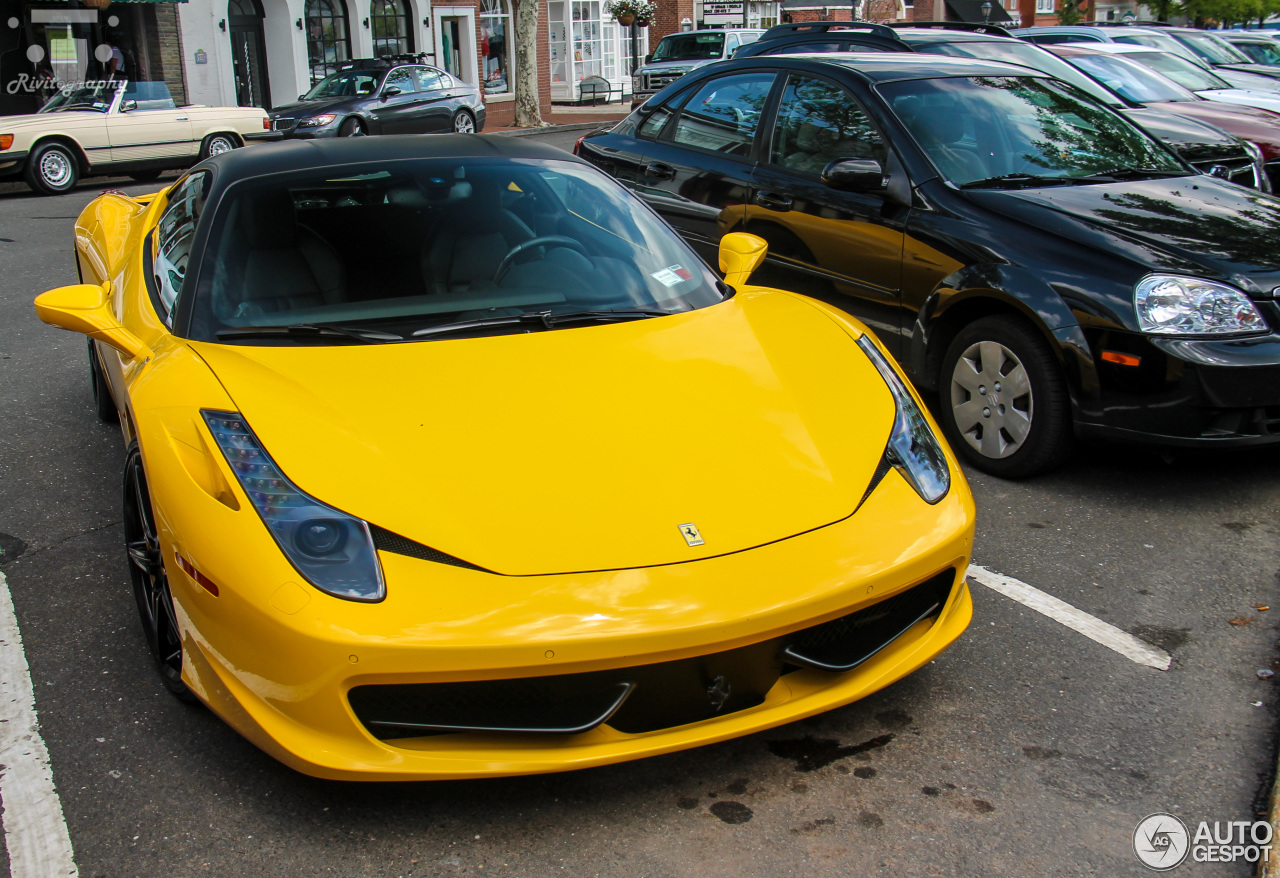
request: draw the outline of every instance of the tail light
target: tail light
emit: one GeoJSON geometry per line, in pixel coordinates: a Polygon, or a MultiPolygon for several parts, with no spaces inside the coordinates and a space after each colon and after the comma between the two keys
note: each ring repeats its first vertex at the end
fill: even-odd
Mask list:
{"type": "Polygon", "coordinates": [[[272,126],[272,123],[269,117],[264,117],[263,122],[263,130],[271,130],[272,126]]]}

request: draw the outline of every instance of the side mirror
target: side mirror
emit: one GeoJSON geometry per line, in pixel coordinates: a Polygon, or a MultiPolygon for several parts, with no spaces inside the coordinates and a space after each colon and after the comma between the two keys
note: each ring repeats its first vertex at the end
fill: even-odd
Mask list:
{"type": "Polygon", "coordinates": [[[151,355],[151,351],[140,339],[121,325],[112,312],[108,304],[109,285],[78,284],[52,289],[35,298],[35,308],[38,318],[49,325],[86,335],[111,346],[130,360],[151,355]]]}
{"type": "Polygon", "coordinates": [[[125,100],[121,106],[121,112],[127,112],[136,110],[138,105],[136,100],[125,100]]]}
{"type": "Polygon", "coordinates": [[[402,93],[402,89],[395,86],[390,86],[383,89],[381,96],[384,100],[402,93]]]}
{"type": "Polygon", "coordinates": [[[644,64],[648,64],[652,62],[653,56],[651,52],[644,57],[644,64]]]}
{"type": "Polygon", "coordinates": [[[718,259],[720,270],[725,274],[725,282],[737,290],[745,285],[750,276],[763,261],[767,253],[767,242],[758,236],[746,233],[736,232],[723,235],[719,246],[718,259]]]}
{"type": "Polygon", "coordinates": [[[871,159],[844,159],[831,162],[824,169],[821,176],[822,182],[832,189],[855,192],[866,192],[882,190],[886,187],[886,177],[879,162],[871,159]]]}

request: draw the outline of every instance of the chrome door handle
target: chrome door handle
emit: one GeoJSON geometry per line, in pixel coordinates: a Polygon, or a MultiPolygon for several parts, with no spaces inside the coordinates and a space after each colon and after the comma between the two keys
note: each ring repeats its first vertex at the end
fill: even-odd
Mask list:
{"type": "Polygon", "coordinates": [[[187,116],[178,116],[180,117],[175,117],[174,121],[189,121],[189,117],[187,116]]]}
{"type": "Polygon", "coordinates": [[[793,202],[791,198],[774,194],[769,192],[761,192],[756,195],[754,199],[756,204],[771,210],[784,212],[790,210],[793,202]]]}
{"type": "Polygon", "coordinates": [[[668,165],[658,162],[649,162],[644,166],[643,171],[646,176],[653,177],[660,179],[672,179],[675,175],[675,169],[668,165]]]}

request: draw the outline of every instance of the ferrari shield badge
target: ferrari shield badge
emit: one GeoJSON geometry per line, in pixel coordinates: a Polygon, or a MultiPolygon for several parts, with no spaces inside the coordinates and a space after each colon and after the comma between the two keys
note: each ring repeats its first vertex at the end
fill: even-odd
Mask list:
{"type": "Polygon", "coordinates": [[[679,524],[679,528],[687,543],[690,547],[694,547],[704,545],[704,541],[696,525],[692,523],[679,524]]]}

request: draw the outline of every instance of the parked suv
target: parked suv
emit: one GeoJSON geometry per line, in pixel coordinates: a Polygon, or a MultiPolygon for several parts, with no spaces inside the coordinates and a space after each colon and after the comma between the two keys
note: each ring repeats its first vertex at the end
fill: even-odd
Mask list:
{"type": "Polygon", "coordinates": [[[981,60],[884,53],[761,56],[720,63],[669,86],[616,126],[581,139],[577,153],[630,186],[708,258],[723,234],[741,230],[761,236],[770,248],[758,280],[831,302],[864,320],[922,386],[940,392],[939,418],[954,447],[977,467],[1008,478],[1042,471],[1063,459],[1076,435],[1191,446],[1239,446],[1280,443],[1280,200],[1196,172],[1122,116],[1060,81],[1023,67],[981,60]]]}
{"type": "Polygon", "coordinates": [[[846,51],[879,51],[909,52],[977,58],[1018,64],[1040,71],[1071,84],[1130,119],[1175,150],[1201,172],[1216,174],[1239,184],[1271,191],[1271,183],[1264,169],[1262,151],[1206,120],[1187,119],[1159,108],[1151,108],[1121,96],[1043,48],[1011,37],[1003,27],[953,22],[915,22],[891,27],[857,22],[814,22],[774,26],[758,40],[738,51],[737,58],[766,55],[846,51]]]}
{"type": "Polygon", "coordinates": [[[421,56],[397,56],[392,58],[360,59],[345,63],[339,71],[324,78],[293,104],[275,107],[270,113],[272,128],[287,138],[307,139],[385,134],[443,133],[476,133],[483,129],[486,110],[478,88],[441,69],[421,63],[421,56]]]}
{"type": "Polygon", "coordinates": [[[689,72],[715,62],[731,58],[739,48],[759,38],[765,31],[758,29],[714,29],[677,32],[664,37],[633,75],[632,104],[635,107],[666,86],[689,72]]]}

